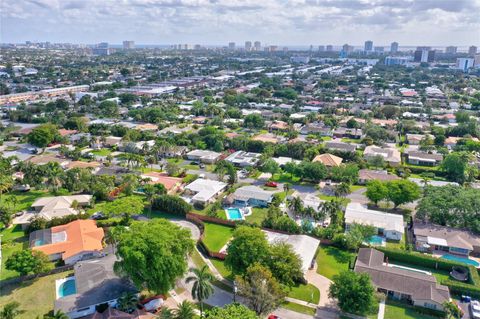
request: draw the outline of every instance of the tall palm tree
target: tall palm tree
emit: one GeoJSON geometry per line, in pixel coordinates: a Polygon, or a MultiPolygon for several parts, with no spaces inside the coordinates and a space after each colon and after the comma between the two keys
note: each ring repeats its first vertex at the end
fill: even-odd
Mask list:
{"type": "Polygon", "coordinates": [[[349,194],[350,192],[350,184],[343,182],[335,186],[334,191],[336,197],[343,197],[349,194]]]}
{"type": "Polygon", "coordinates": [[[64,176],[64,171],[58,163],[54,162],[50,162],[44,167],[46,168],[45,175],[47,179],[47,183],[52,189],[54,193],[56,193],[61,185],[63,174],[64,176]]]}
{"type": "Polygon", "coordinates": [[[179,304],[177,309],[175,311],[175,319],[193,319],[195,315],[195,313],[194,308],[192,303],[186,300],[183,301],[183,302],[179,304]]]}
{"type": "Polygon", "coordinates": [[[174,319],[174,314],[172,310],[168,308],[164,307],[162,307],[160,312],[157,316],[156,318],[159,319],[174,319]]]}
{"type": "Polygon", "coordinates": [[[60,310],[57,311],[57,312],[51,315],[44,315],[44,318],[42,319],[69,319],[70,317],[60,310]]]}
{"type": "Polygon", "coordinates": [[[214,277],[209,270],[208,265],[203,265],[201,269],[195,268],[191,268],[190,271],[194,274],[186,278],[186,283],[193,282],[192,291],[191,291],[193,298],[198,300],[200,304],[200,317],[203,317],[203,301],[208,298],[213,294],[214,290],[212,284],[214,277]]]}
{"type": "Polygon", "coordinates": [[[136,308],[138,303],[138,298],[135,294],[131,293],[123,293],[118,300],[117,306],[119,310],[129,313],[133,312],[136,308]]]}
{"type": "Polygon", "coordinates": [[[298,197],[293,197],[289,202],[288,204],[288,208],[294,212],[296,214],[302,214],[303,210],[303,204],[302,200],[298,197]]]}
{"type": "Polygon", "coordinates": [[[5,319],[14,319],[26,311],[19,309],[20,305],[20,303],[16,301],[12,301],[14,302],[7,303],[0,312],[0,318],[5,319]]]}

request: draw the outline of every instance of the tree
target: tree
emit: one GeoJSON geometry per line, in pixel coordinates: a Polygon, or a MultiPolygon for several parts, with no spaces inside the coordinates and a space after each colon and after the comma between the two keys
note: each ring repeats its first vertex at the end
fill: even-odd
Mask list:
{"type": "Polygon", "coordinates": [[[8,191],[13,185],[13,180],[11,176],[4,174],[0,174],[0,199],[1,199],[2,194],[8,191]]]}
{"type": "Polygon", "coordinates": [[[194,308],[192,303],[186,300],[185,299],[182,303],[178,304],[178,308],[175,311],[175,319],[192,319],[195,317],[195,313],[194,308]]]}
{"type": "Polygon", "coordinates": [[[476,171],[473,166],[468,165],[471,155],[467,152],[452,152],[445,157],[440,167],[447,175],[450,180],[461,184],[470,179],[471,179],[472,174],[475,178],[476,171]]]}
{"type": "Polygon", "coordinates": [[[113,101],[105,100],[100,103],[98,107],[99,109],[100,114],[107,117],[116,117],[118,114],[118,108],[119,110],[117,103],[113,101]]]}
{"type": "Polygon", "coordinates": [[[266,159],[268,160],[264,161],[263,165],[261,165],[260,170],[263,172],[267,172],[273,174],[277,173],[279,170],[280,169],[278,164],[272,159],[266,159]]]}
{"type": "Polygon", "coordinates": [[[378,169],[378,168],[382,168],[385,166],[385,162],[384,158],[380,155],[376,155],[368,158],[367,161],[369,165],[378,169]]]}
{"type": "Polygon", "coordinates": [[[330,286],[329,291],[329,298],[337,298],[340,309],[346,312],[363,315],[367,314],[372,308],[376,298],[374,296],[375,290],[371,282],[369,275],[364,273],[358,273],[351,271],[343,271],[333,277],[333,282],[330,286]]]}
{"type": "Polygon", "coordinates": [[[344,197],[349,194],[350,194],[350,184],[343,182],[334,187],[334,193],[336,197],[344,197]]]}
{"type": "Polygon", "coordinates": [[[186,202],[181,198],[177,196],[168,195],[164,194],[166,195],[161,195],[156,197],[153,202],[153,208],[163,212],[177,215],[184,216],[192,210],[191,205],[186,202]]]}
{"type": "Polygon", "coordinates": [[[70,319],[70,317],[66,314],[60,310],[59,310],[51,315],[47,315],[49,314],[43,316],[43,319],[70,319]]]}
{"type": "Polygon", "coordinates": [[[168,175],[170,176],[174,176],[178,174],[180,170],[179,164],[178,166],[177,164],[170,162],[169,161],[166,165],[166,170],[168,175]]]}
{"type": "Polygon", "coordinates": [[[269,253],[269,245],[264,233],[258,228],[253,228],[244,226],[240,226],[234,231],[232,240],[230,242],[227,248],[227,255],[224,263],[235,273],[241,274],[246,272],[247,268],[255,263],[262,262],[266,259],[269,253]]]}
{"type": "Polygon", "coordinates": [[[452,301],[447,301],[442,304],[444,310],[447,315],[447,319],[458,319],[462,318],[463,314],[462,311],[456,303],[452,301]]]}
{"type": "Polygon", "coordinates": [[[387,198],[388,189],[385,183],[378,180],[372,180],[367,183],[367,189],[365,193],[366,197],[371,201],[375,203],[375,206],[378,206],[378,202],[387,198]]]}
{"type": "Polygon", "coordinates": [[[118,299],[117,304],[118,309],[124,312],[131,313],[137,308],[138,301],[138,297],[133,293],[124,292],[118,299]]]}
{"type": "Polygon", "coordinates": [[[377,234],[377,229],[370,225],[366,225],[354,223],[350,225],[348,232],[345,233],[345,244],[346,248],[351,250],[359,248],[362,243],[367,241],[373,236],[377,234]]]}
{"type": "Polygon", "coordinates": [[[142,214],[144,209],[144,204],[141,198],[131,196],[123,197],[117,199],[112,202],[109,202],[104,206],[103,211],[107,216],[116,217],[122,217],[128,220],[133,216],[142,214]]]}
{"type": "Polygon", "coordinates": [[[242,305],[237,303],[233,303],[228,305],[223,308],[215,307],[211,309],[206,312],[205,318],[210,319],[261,319],[256,314],[256,313],[246,307],[242,305]]]}
{"type": "Polygon", "coordinates": [[[304,208],[302,199],[299,197],[293,197],[289,200],[288,205],[288,207],[291,211],[295,213],[295,214],[302,215],[304,208]]]}
{"type": "Polygon", "coordinates": [[[3,319],[13,319],[17,318],[20,314],[24,313],[25,311],[20,309],[20,303],[16,301],[12,301],[12,302],[7,303],[0,312],[0,318],[3,319]]]}
{"type": "Polygon", "coordinates": [[[238,276],[235,278],[238,285],[238,294],[245,298],[246,304],[258,315],[263,315],[277,308],[283,301],[285,294],[281,287],[281,286],[273,276],[269,269],[257,263],[248,267],[244,277],[238,276]]]}
{"type": "Polygon", "coordinates": [[[56,126],[52,124],[48,123],[49,124],[43,124],[36,127],[32,129],[32,131],[28,134],[27,138],[29,143],[40,148],[44,148],[56,140],[59,136],[58,130],[56,126]]]}
{"type": "Polygon", "coordinates": [[[281,242],[274,243],[270,246],[269,257],[266,262],[270,270],[276,279],[283,284],[288,286],[292,286],[303,278],[302,262],[299,256],[294,252],[292,247],[289,243],[281,242]]]}
{"type": "Polygon", "coordinates": [[[119,235],[116,255],[121,259],[115,263],[115,271],[121,274],[128,276],[138,288],[146,288],[157,293],[165,293],[173,287],[177,279],[185,274],[187,267],[187,255],[193,250],[194,244],[189,230],[180,227],[164,219],[158,219],[147,222],[133,222],[128,230],[119,235]]]}
{"type": "Polygon", "coordinates": [[[27,275],[32,273],[35,274],[48,270],[49,262],[48,257],[43,253],[39,251],[33,251],[28,249],[15,252],[8,258],[5,264],[6,269],[16,271],[22,276],[27,275]]]}
{"type": "Polygon", "coordinates": [[[200,317],[203,317],[203,301],[209,298],[213,294],[214,290],[212,284],[214,277],[209,270],[208,265],[203,265],[203,267],[199,269],[197,268],[191,268],[190,271],[194,274],[186,278],[186,283],[194,282],[193,283],[192,289],[191,293],[193,298],[198,300],[200,304],[200,317]]]}
{"type": "Polygon", "coordinates": [[[244,126],[248,128],[261,129],[264,127],[265,123],[265,122],[261,115],[257,114],[248,114],[244,119],[244,126]]]}
{"type": "Polygon", "coordinates": [[[166,307],[162,306],[161,310],[159,315],[157,315],[158,319],[174,319],[174,314],[172,310],[166,307]]]}
{"type": "Polygon", "coordinates": [[[421,193],[419,186],[415,183],[411,181],[401,179],[403,180],[395,180],[387,182],[387,198],[394,203],[394,208],[397,208],[399,205],[414,201],[420,197],[421,193]]]}

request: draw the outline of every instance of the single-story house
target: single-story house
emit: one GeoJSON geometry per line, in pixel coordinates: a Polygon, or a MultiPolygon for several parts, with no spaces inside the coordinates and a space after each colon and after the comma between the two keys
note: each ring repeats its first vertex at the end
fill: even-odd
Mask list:
{"type": "Polygon", "coordinates": [[[97,228],[95,220],[76,220],[67,224],[53,227],[49,229],[44,229],[35,231],[30,234],[29,241],[31,249],[35,251],[40,251],[46,254],[50,260],[57,260],[62,259],[67,265],[76,263],[78,261],[101,256],[103,247],[102,242],[104,235],[103,228],[97,228]]]}
{"type": "Polygon", "coordinates": [[[332,129],[328,126],[327,126],[322,122],[317,122],[313,123],[307,124],[301,128],[300,133],[300,134],[304,135],[313,134],[318,134],[321,136],[332,136],[333,134],[332,129]]]}
{"type": "Polygon", "coordinates": [[[262,154],[257,153],[241,151],[237,151],[228,156],[225,160],[237,166],[241,167],[254,166],[259,162],[261,155],[262,154]]]}
{"type": "Polygon", "coordinates": [[[329,141],[331,142],[326,142],[325,147],[327,149],[342,152],[346,152],[351,153],[355,152],[357,147],[356,146],[355,144],[346,143],[342,142],[337,142],[329,141]]]}
{"type": "Polygon", "coordinates": [[[342,158],[328,153],[324,153],[326,154],[321,154],[316,156],[312,161],[313,162],[319,162],[323,164],[328,167],[336,167],[340,166],[343,160],[342,158]]]}
{"type": "Polygon", "coordinates": [[[154,319],[158,317],[151,313],[144,311],[146,310],[135,309],[133,313],[130,314],[119,310],[114,308],[108,307],[105,311],[101,312],[97,311],[91,315],[87,316],[81,319],[154,319]]]}
{"type": "Polygon", "coordinates": [[[205,150],[194,150],[187,153],[186,156],[188,160],[205,163],[210,164],[217,162],[220,158],[221,158],[222,154],[217,152],[205,150]]]}
{"type": "Polygon", "coordinates": [[[384,181],[382,182],[401,179],[397,176],[392,174],[387,173],[389,172],[385,170],[378,170],[362,169],[360,170],[359,171],[359,176],[358,183],[361,184],[366,184],[370,181],[373,180],[384,181]]]}
{"type": "Polygon", "coordinates": [[[374,226],[377,230],[378,234],[392,240],[401,240],[405,231],[404,230],[404,223],[403,216],[398,214],[392,214],[368,209],[366,206],[358,203],[349,203],[346,208],[345,217],[346,230],[347,232],[353,223],[374,226]]]}
{"type": "Polygon", "coordinates": [[[341,138],[361,139],[363,137],[363,133],[362,129],[358,128],[354,128],[338,127],[340,128],[336,128],[333,132],[333,136],[341,138]]]}
{"type": "Polygon", "coordinates": [[[33,156],[28,159],[27,158],[27,162],[38,165],[45,165],[51,162],[55,162],[59,164],[60,166],[65,167],[70,163],[70,160],[52,155],[35,155],[37,156],[33,156]]]}
{"type": "Polygon", "coordinates": [[[255,136],[250,140],[256,141],[260,141],[266,143],[271,143],[276,144],[282,141],[283,139],[283,138],[271,133],[266,133],[264,134],[260,134],[255,136]]]}
{"type": "Polygon", "coordinates": [[[380,147],[372,145],[371,146],[367,146],[364,151],[364,158],[367,160],[374,157],[379,156],[381,156],[384,160],[384,161],[392,166],[397,166],[401,164],[401,156],[400,151],[393,147],[380,147]]]}
{"type": "Polygon", "coordinates": [[[358,273],[364,273],[368,274],[377,290],[386,294],[389,298],[406,301],[416,306],[442,311],[444,302],[450,301],[450,295],[448,287],[438,284],[436,279],[433,275],[418,271],[413,271],[394,266],[384,261],[384,253],[371,248],[360,248],[355,264],[354,271],[358,273]]]}
{"type": "Polygon", "coordinates": [[[72,319],[75,319],[94,314],[97,306],[116,307],[118,299],[123,293],[131,293],[135,294],[139,292],[130,281],[115,274],[113,267],[117,257],[113,253],[103,258],[78,262],[74,267],[74,276],[55,282],[58,290],[58,286],[70,280],[74,280],[74,293],[62,296],[58,296],[54,303],[54,309],[55,313],[61,311],[66,314],[72,319]]]}
{"type": "Polygon", "coordinates": [[[34,210],[36,214],[48,220],[49,220],[55,217],[60,217],[74,214],[78,214],[78,211],[72,208],[72,204],[76,201],[79,207],[84,207],[90,204],[92,199],[92,195],[72,195],[70,196],[42,197],[35,200],[31,206],[34,210]]]}
{"type": "Polygon", "coordinates": [[[300,164],[301,161],[293,159],[294,158],[286,157],[273,157],[275,158],[271,158],[281,167],[285,166],[287,163],[291,162],[295,164],[300,164]]]}
{"type": "Polygon", "coordinates": [[[244,206],[263,207],[267,207],[271,202],[273,198],[274,192],[267,191],[257,186],[251,185],[247,186],[244,186],[237,189],[232,195],[233,200],[235,205],[244,206]]]}
{"type": "Polygon", "coordinates": [[[182,178],[178,178],[169,176],[163,173],[155,172],[149,172],[141,175],[142,178],[147,179],[148,179],[150,184],[160,184],[164,185],[167,191],[173,191],[179,187],[182,183],[182,178]]]}
{"type": "Polygon", "coordinates": [[[194,181],[185,187],[185,192],[188,200],[189,200],[194,204],[198,204],[205,205],[213,201],[227,186],[227,184],[223,182],[207,179],[199,178],[194,181]]]}
{"type": "Polygon", "coordinates": [[[443,154],[433,154],[425,152],[419,151],[408,151],[407,153],[406,151],[407,162],[410,164],[417,165],[430,166],[434,166],[438,165],[442,162],[443,158],[443,154]]]}
{"type": "Polygon", "coordinates": [[[480,236],[466,230],[459,229],[416,221],[413,225],[413,231],[415,242],[415,246],[417,250],[427,252],[442,251],[466,257],[470,255],[480,256],[480,236]]]}
{"type": "Polygon", "coordinates": [[[91,169],[93,173],[97,172],[100,168],[102,164],[99,162],[94,161],[90,162],[80,161],[73,161],[69,163],[68,163],[66,167],[67,170],[75,168],[87,168],[91,169]]]}
{"type": "Polygon", "coordinates": [[[427,136],[433,139],[434,138],[432,135],[428,134],[406,134],[406,142],[411,145],[419,145],[422,140],[427,136]]]}

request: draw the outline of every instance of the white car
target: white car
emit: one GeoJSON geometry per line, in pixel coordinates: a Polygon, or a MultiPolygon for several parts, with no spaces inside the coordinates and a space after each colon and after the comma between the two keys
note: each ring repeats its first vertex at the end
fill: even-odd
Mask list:
{"type": "Polygon", "coordinates": [[[474,300],[472,301],[471,301],[470,305],[473,319],[480,319],[480,301],[474,300]]]}

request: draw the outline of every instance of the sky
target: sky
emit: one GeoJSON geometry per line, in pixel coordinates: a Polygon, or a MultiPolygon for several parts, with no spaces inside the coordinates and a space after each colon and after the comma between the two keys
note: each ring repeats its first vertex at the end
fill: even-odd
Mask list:
{"type": "Polygon", "coordinates": [[[402,46],[428,45],[435,46],[455,45],[459,46],[480,45],[480,0],[0,0],[0,43],[17,43],[28,41],[68,42],[90,44],[101,42],[118,44],[125,40],[133,40],[138,44],[173,44],[178,43],[210,45],[226,45],[231,41],[241,45],[246,41],[260,41],[264,44],[275,45],[340,45],[344,44],[361,45],[367,40],[373,40],[374,45],[388,45],[395,40],[402,46]]]}

